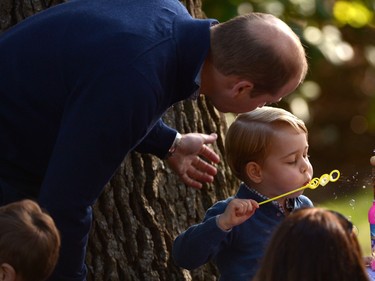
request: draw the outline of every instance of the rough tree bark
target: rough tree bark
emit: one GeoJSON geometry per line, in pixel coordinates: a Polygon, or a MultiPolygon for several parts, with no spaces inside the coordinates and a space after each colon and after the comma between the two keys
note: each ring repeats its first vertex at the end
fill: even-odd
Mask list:
{"type": "MultiPolygon", "coordinates": [[[[197,190],[184,186],[167,166],[164,162],[152,156],[132,153],[124,161],[95,206],[95,218],[91,234],[87,260],[90,270],[90,280],[217,280],[217,271],[214,265],[209,264],[190,272],[175,266],[170,254],[174,237],[190,225],[196,223],[202,219],[206,209],[219,199],[226,197],[234,191],[229,188],[237,186],[223,162],[218,165],[219,171],[214,184],[205,186],[202,190],[197,190]]],[[[223,118],[202,100],[196,105],[190,102],[185,102],[174,106],[168,113],[165,118],[168,123],[182,131],[217,132],[220,136],[215,147],[217,151],[223,151],[223,131],[227,128],[222,122],[223,118]]]]}
{"type": "MultiPolygon", "coordinates": [[[[145,280],[150,281],[155,280],[217,280],[218,273],[216,267],[212,264],[208,264],[190,272],[177,267],[173,262],[171,255],[172,244],[175,237],[189,226],[200,221],[203,217],[206,209],[216,201],[226,197],[233,193],[238,184],[223,161],[218,166],[218,174],[213,184],[204,186],[200,191],[184,186],[162,160],[150,155],[143,155],[136,153],[131,153],[124,160],[121,166],[106,187],[102,195],[94,206],[94,219],[87,252],[87,263],[89,271],[88,280],[102,281],[107,280],[145,280]]],[[[175,105],[168,112],[164,118],[166,122],[181,132],[202,132],[207,133],[216,132],[219,136],[214,148],[221,155],[224,149],[223,136],[226,129],[225,118],[202,98],[197,102],[186,101],[175,105]]],[[[0,16],[1,32],[4,32],[13,25],[27,17],[51,6],[64,2],[64,0],[0,0],[0,16]]],[[[183,2],[193,17],[200,18],[204,17],[200,0],[188,0],[183,2]]]]}

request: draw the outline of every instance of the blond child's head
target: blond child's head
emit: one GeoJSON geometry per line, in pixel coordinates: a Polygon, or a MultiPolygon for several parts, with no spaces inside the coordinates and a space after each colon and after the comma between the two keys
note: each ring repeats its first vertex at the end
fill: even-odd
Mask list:
{"type": "Polygon", "coordinates": [[[234,175],[244,182],[248,182],[250,180],[247,175],[246,170],[247,163],[254,162],[262,164],[268,155],[271,142],[272,142],[277,131],[284,128],[291,128],[298,133],[303,133],[307,135],[307,129],[303,121],[291,113],[283,109],[274,107],[265,106],[246,113],[239,114],[231,125],[226,135],[225,146],[226,159],[234,175]]]}
{"type": "Polygon", "coordinates": [[[30,200],[23,200],[18,202],[13,203],[0,207],[0,277],[5,278],[0,280],[39,281],[46,280],[53,270],[57,262],[60,245],[60,236],[52,218],[47,214],[42,211],[38,204],[30,200]]]}

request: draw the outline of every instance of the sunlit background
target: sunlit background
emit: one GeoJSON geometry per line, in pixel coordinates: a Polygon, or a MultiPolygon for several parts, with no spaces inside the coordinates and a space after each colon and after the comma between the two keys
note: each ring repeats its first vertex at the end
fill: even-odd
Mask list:
{"type": "Polygon", "coordinates": [[[315,176],[318,177],[335,169],[341,172],[340,181],[312,190],[306,190],[305,194],[311,198],[316,205],[340,211],[357,226],[363,253],[370,256],[370,239],[367,213],[374,199],[369,158],[374,155],[375,143],[375,21],[374,16],[375,0],[362,1],[302,0],[269,1],[265,0],[252,1],[234,0],[202,0],[204,11],[207,17],[225,21],[236,15],[254,11],[274,14],[288,23],[300,37],[306,49],[310,70],[303,85],[277,105],[291,111],[306,122],[309,129],[310,154],[315,176]]]}

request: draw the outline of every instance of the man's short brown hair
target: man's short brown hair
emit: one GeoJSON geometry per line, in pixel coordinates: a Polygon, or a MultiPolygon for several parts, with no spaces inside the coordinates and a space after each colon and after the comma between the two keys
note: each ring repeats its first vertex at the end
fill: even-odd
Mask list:
{"type": "Polygon", "coordinates": [[[288,83],[292,79],[299,76],[300,83],[304,80],[308,68],[305,51],[299,38],[286,23],[271,14],[257,13],[251,13],[236,17],[226,22],[215,25],[211,29],[211,40],[210,59],[215,67],[224,75],[236,75],[253,83],[254,87],[252,93],[256,95],[267,94],[276,94],[278,90],[288,83]]]}

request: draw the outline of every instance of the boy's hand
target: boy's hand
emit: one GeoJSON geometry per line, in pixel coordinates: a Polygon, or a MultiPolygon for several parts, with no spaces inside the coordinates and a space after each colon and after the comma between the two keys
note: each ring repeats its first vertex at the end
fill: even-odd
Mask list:
{"type": "Polygon", "coordinates": [[[241,224],[252,216],[255,212],[255,210],[260,207],[257,202],[251,199],[239,199],[235,198],[229,203],[225,210],[223,214],[219,215],[218,222],[219,227],[224,230],[228,230],[235,226],[241,224]]]}

